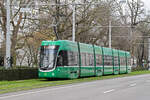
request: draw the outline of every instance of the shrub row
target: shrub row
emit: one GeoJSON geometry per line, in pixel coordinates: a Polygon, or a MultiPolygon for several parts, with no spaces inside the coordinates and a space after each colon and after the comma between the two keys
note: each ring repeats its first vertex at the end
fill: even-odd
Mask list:
{"type": "MultiPolygon", "coordinates": [[[[16,67],[9,69],[5,69],[1,67],[0,68],[0,81],[5,80],[11,81],[14,80],[19,80],[30,79],[34,79],[38,78],[38,68],[32,68],[26,67],[22,67],[18,68],[20,67],[16,67]]],[[[148,70],[148,67],[132,67],[132,71],[135,71],[148,70]]]]}
{"type": "Polygon", "coordinates": [[[150,68],[146,67],[142,67],[138,66],[139,67],[132,67],[132,71],[139,71],[148,70],[150,68]]]}
{"type": "Polygon", "coordinates": [[[11,69],[0,69],[0,81],[5,80],[11,81],[14,80],[20,80],[29,79],[33,79],[38,78],[38,69],[36,68],[15,68],[11,69]]]}

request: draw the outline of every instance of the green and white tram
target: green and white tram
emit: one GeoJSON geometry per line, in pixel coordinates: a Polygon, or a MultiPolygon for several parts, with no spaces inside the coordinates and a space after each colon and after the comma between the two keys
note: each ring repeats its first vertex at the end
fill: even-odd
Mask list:
{"type": "Polygon", "coordinates": [[[74,42],[66,40],[61,40],[57,41],[43,41],[41,45],[40,56],[39,74],[38,74],[40,78],[67,78],[71,79],[80,77],[93,76],[99,76],[112,74],[114,75],[119,74],[130,73],[131,71],[130,59],[131,57],[129,52],[119,50],[92,45],[80,43],[78,42],[74,42]]]}

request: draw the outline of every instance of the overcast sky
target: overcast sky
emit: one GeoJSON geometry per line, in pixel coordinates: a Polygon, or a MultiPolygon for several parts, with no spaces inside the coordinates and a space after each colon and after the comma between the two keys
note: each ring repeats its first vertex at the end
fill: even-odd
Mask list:
{"type": "Polygon", "coordinates": [[[150,0],[141,0],[144,1],[145,7],[149,9],[150,9],[150,0]]]}

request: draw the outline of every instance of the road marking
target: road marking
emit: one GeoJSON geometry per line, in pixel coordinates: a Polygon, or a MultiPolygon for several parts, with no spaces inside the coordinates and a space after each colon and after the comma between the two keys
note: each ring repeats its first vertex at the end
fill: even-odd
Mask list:
{"type": "Polygon", "coordinates": [[[137,85],[135,82],[134,84],[130,84],[131,87],[133,87],[137,85]]]}
{"type": "Polygon", "coordinates": [[[20,96],[33,94],[38,93],[46,92],[54,90],[64,89],[67,88],[78,87],[82,86],[81,89],[84,85],[84,87],[88,87],[88,85],[94,85],[92,84],[99,82],[97,81],[93,82],[85,83],[79,84],[75,84],[67,86],[59,87],[51,88],[37,91],[33,91],[24,93],[11,95],[5,96],[0,97],[0,100],[3,99],[5,99],[15,97],[19,97],[20,96]]]}
{"type": "Polygon", "coordinates": [[[105,93],[109,93],[115,91],[115,89],[113,89],[103,92],[105,95],[105,93]]]}
{"type": "MultiPolygon", "coordinates": [[[[77,84],[75,84],[67,86],[59,87],[55,87],[53,88],[52,86],[52,88],[40,90],[36,91],[37,90],[33,91],[35,90],[32,91],[23,93],[10,95],[0,97],[0,99],[5,99],[15,97],[19,97],[20,96],[33,94],[37,93],[46,92],[53,90],[63,89],[68,88],[77,87],[82,86],[86,87],[84,86],[88,87],[85,85],[91,85],[100,81],[101,81],[103,80],[100,80],[96,81],[87,83],[77,84]]],[[[127,79],[130,78],[128,79],[133,78],[136,76],[133,76],[131,77],[118,78],[121,79],[127,79]]],[[[106,91],[103,93],[107,93],[115,91],[113,88],[112,90],[106,91]]],[[[138,76],[138,77],[142,77],[147,75],[143,75],[142,76],[138,76]]],[[[135,86],[136,84],[133,85],[132,83],[130,86],[135,86]]],[[[112,80],[114,79],[109,79],[112,80]]]]}

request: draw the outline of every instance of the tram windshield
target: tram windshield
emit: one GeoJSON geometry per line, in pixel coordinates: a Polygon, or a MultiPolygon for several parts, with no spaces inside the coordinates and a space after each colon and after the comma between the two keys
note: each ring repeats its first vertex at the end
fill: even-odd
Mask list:
{"type": "Polygon", "coordinates": [[[55,63],[58,50],[58,46],[41,46],[40,55],[40,69],[45,70],[49,70],[54,68],[55,63]]]}

